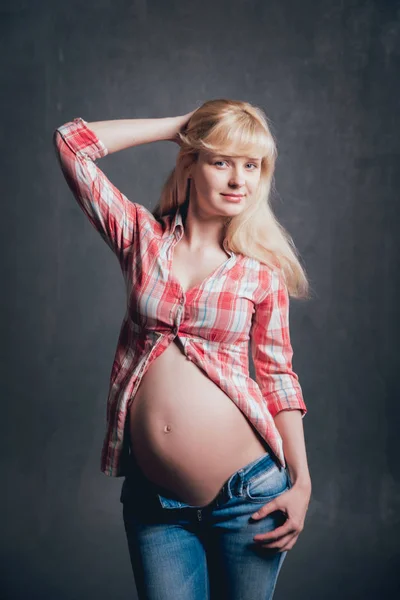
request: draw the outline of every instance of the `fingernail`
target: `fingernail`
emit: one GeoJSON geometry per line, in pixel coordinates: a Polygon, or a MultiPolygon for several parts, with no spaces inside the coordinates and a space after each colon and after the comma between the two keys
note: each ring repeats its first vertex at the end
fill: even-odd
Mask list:
{"type": "Polygon", "coordinates": [[[252,517],[252,518],[256,518],[260,516],[260,514],[261,513],[257,512],[253,514],[252,517]]]}

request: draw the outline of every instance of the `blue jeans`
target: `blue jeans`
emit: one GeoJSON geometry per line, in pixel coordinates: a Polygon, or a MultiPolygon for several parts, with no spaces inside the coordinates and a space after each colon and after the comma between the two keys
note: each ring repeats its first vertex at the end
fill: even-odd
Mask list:
{"type": "Polygon", "coordinates": [[[285,514],[278,510],[259,520],[254,520],[250,517],[257,509],[289,489],[292,485],[287,468],[282,467],[267,453],[231,475],[212,502],[205,506],[195,506],[184,503],[171,492],[155,484],[146,478],[131,454],[132,466],[122,485],[120,500],[123,504],[123,518],[133,572],[139,600],[270,600],[273,596],[279,572],[287,553],[265,548],[253,541],[254,536],[274,529],[285,522],[285,514]]]}

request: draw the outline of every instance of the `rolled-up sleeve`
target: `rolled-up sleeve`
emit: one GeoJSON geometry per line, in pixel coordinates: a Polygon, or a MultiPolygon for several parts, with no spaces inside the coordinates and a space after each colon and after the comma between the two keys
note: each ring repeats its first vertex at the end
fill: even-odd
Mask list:
{"type": "Polygon", "coordinates": [[[293,351],[290,338],[289,325],[289,297],[287,288],[282,275],[271,269],[271,282],[268,291],[260,302],[255,305],[250,335],[251,343],[251,350],[255,371],[256,381],[260,388],[269,411],[273,417],[282,410],[288,410],[299,409],[303,418],[307,412],[298,376],[293,370],[292,365],[293,351]]]}
{"type": "Polygon", "coordinates": [[[95,163],[95,160],[108,154],[108,150],[102,142],[88,126],[86,121],[81,118],[77,118],[55,129],[53,136],[53,143],[59,163],[68,185],[82,210],[107,244],[121,260],[125,249],[132,245],[134,233],[137,225],[137,210],[136,205],[117,189],[95,163]]]}

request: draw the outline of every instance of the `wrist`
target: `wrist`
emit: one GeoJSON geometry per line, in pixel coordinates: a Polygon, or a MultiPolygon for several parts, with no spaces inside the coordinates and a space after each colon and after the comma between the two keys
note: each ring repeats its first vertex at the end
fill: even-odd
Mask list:
{"type": "Polygon", "coordinates": [[[185,116],[176,116],[174,117],[166,117],[163,119],[165,124],[164,127],[164,134],[163,139],[166,141],[170,141],[177,142],[178,140],[177,135],[178,133],[185,123],[185,116]]]}
{"type": "Polygon", "coordinates": [[[288,469],[289,471],[290,480],[291,480],[293,486],[296,485],[296,487],[300,487],[302,488],[311,490],[312,485],[311,480],[309,473],[301,473],[297,474],[295,473],[291,473],[290,469],[288,469]]]}

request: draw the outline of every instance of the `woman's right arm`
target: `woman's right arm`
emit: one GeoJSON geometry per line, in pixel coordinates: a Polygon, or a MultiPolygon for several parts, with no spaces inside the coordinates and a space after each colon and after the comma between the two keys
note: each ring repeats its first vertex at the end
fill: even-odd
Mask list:
{"type": "Polygon", "coordinates": [[[178,130],[185,125],[192,113],[186,115],[174,117],[143,119],[127,119],[90,122],[87,124],[107,148],[109,153],[113,153],[132,146],[149,143],[156,141],[173,141],[178,130]]]}
{"type": "Polygon", "coordinates": [[[149,119],[129,119],[105,121],[89,123],[81,118],[77,118],[58,127],[53,134],[53,142],[58,160],[67,183],[79,205],[97,231],[121,261],[125,250],[132,244],[137,226],[138,204],[130,201],[124,194],[117,189],[96,164],[96,160],[110,153],[140,144],[163,140],[176,141],[176,134],[185,124],[192,113],[183,116],[149,119]]]}

